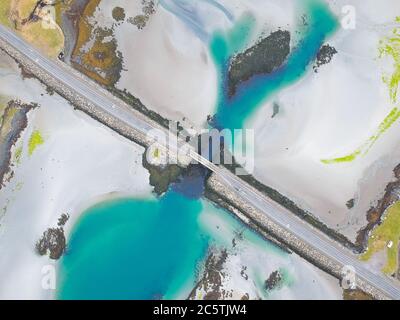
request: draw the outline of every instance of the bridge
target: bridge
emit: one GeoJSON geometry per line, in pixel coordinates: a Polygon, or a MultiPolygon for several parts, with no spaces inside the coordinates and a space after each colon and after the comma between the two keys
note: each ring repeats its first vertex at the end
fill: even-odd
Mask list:
{"type": "MultiPolygon", "coordinates": [[[[188,156],[212,171],[214,176],[232,196],[246,204],[261,214],[267,219],[309,247],[315,252],[337,265],[344,268],[351,266],[356,272],[357,285],[363,288],[372,288],[386,298],[395,299],[400,299],[400,287],[397,282],[375,270],[370,269],[356,257],[357,256],[330,238],[325,234],[303,221],[281,205],[273,201],[256,189],[223,167],[217,166],[204,158],[194,150],[190,148],[188,156]]],[[[62,87],[80,97],[74,103],[83,105],[88,104],[94,107],[93,112],[97,111],[112,122],[117,122],[124,126],[132,129],[144,138],[150,130],[167,130],[115,97],[98,85],[70,67],[59,61],[49,59],[6,27],[0,26],[0,47],[23,65],[28,67],[41,81],[50,86],[63,96],[62,87]]],[[[169,153],[168,146],[163,146],[169,153]]]]}

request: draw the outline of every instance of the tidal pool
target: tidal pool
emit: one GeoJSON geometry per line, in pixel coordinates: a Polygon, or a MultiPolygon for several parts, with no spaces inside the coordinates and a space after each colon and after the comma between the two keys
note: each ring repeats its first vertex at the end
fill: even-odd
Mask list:
{"type": "MultiPolygon", "coordinates": [[[[67,252],[60,262],[59,269],[59,282],[57,299],[167,299],[186,298],[195,285],[210,248],[231,248],[234,235],[240,232],[242,238],[253,247],[266,253],[286,265],[289,260],[289,255],[274,245],[263,239],[224,210],[217,208],[204,200],[190,198],[171,189],[159,199],[148,200],[123,198],[106,201],[87,209],[76,223],[68,240],[67,252]]],[[[263,284],[260,280],[259,290],[263,291],[263,284]]]]}
{"type": "Polygon", "coordinates": [[[68,250],[60,265],[61,284],[58,296],[61,299],[142,299],[175,298],[186,284],[193,282],[197,263],[205,256],[209,239],[200,229],[198,218],[202,210],[201,201],[189,199],[175,192],[169,192],[158,200],[116,199],[93,206],[83,213],[75,227],[68,242],[68,250]]]}

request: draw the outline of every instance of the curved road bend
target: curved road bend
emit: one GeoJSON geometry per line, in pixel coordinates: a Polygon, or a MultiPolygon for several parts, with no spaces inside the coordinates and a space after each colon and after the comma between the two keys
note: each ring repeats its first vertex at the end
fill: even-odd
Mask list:
{"type": "MultiPolygon", "coordinates": [[[[368,269],[365,264],[359,261],[356,256],[347,249],[343,247],[318,230],[311,227],[285,208],[265,196],[226,169],[218,167],[191,150],[190,156],[194,159],[214,172],[236,195],[240,199],[256,208],[281,227],[286,229],[325,256],[343,266],[353,266],[358,277],[380,291],[389,298],[400,300],[400,285],[376,271],[368,269]]],[[[74,74],[59,62],[50,60],[8,29],[0,25],[0,38],[10,45],[52,77],[56,79],[69,88],[95,105],[103,112],[113,117],[137,131],[145,135],[149,130],[162,128],[147,120],[145,116],[136,111],[126,107],[126,104],[116,98],[111,98],[105,94],[99,86],[93,82],[74,74]]]]}

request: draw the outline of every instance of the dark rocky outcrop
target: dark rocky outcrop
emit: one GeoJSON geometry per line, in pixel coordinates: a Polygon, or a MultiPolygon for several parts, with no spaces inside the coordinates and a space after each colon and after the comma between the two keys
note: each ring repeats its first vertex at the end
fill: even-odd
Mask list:
{"type": "Polygon", "coordinates": [[[283,278],[281,274],[277,269],[276,271],[272,272],[268,278],[269,279],[265,280],[265,288],[267,291],[271,291],[280,286],[282,282],[283,278]]]}
{"type": "Polygon", "coordinates": [[[222,288],[222,280],[224,276],[222,270],[228,256],[227,250],[223,250],[218,253],[210,253],[205,264],[205,269],[204,274],[202,278],[197,284],[190,294],[188,299],[196,299],[196,293],[198,289],[202,288],[206,293],[203,299],[206,300],[219,300],[225,298],[226,292],[222,288]]]}
{"type": "Polygon", "coordinates": [[[38,254],[42,256],[49,254],[50,259],[57,260],[63,255],[66,249],[66,238],[64,232],[64,227],[69,219],[69,215],[64,213],[58,218],[57,227],[47,229],[42,236],[37,242],[35,247],[38,254]]]}
{"type": "Polygon", "coordinates": [[[168,189],[171,183],[177,182],[182,173],[184,169],[180,167],[176,164],[172,164],[161,166],[153,165],[147,161],[146,155],[147,151],[143,153],[142,161],[143,167],[147,169],[150,175],[149,182],[152,187],[154,187],[154,193],[160,196],[165,193],[168,189]]]}
{"type": "Polygon", "coordinates": [[[115,21],[121,21],[125,20],[126,15],[125,14],[125,10],[121,7],[116,6],[112,11],[112,16],[115,21]]]}
{"type": "Polygon", "coordinates": [[[69,219],[70,216],[67,214],[63,213],[58,220],[57,226],[58,225],[59,227],[63,227],[69,219]]]}
{"type": "Polygon", "coordinates": [[[330,63],[334,55],[337,54],[337,50],[333,47],[327,44],[324,44],[320,49],[317,55],[317,57],[314,67],[313,65],[314,72],[316,72],[317,73],[319,68],[323,65],[330,63]]]}
{"type": "Polygon", "coordinates": [[[62,256],[65,251],[66,247],[66,240],[62,226],[57,228],[50,228],[44,232],[42,236],[36,244],[36,249],[39,254],[43,256],[44,255],[49,254],[50,259],[57,260],[62,256]]]}
{"type": "Polygon", "coordinates": [[[156,11],[156,3],[152,0],[142,0],[142,13],[144,14],[135,15],[137,16],[128,18],[128,22],[134,25],[140,30],[144,28],[147,24],[152,14],[153,15],[156,11]]]}
{"type": "Polygon", "coordinates": [[[355,203],[355,199],[353,199],[355,198],[351,199],[346,202],[346,206],[348,209],[352,209],[354,207],[355,203]]]}
{"type": "Polygon", "coordinates": [[[237,54],[232,60],[229,68],[228,77],[228,93],[231,98],[235,94],[239,85],[243,82],[248,80],[254,76],[262,74],[269,74],[278,68],[283,64],[290,52],[290,32],[279,30],[272,33],[267,37],[263,39],[253,46],[242,53],[237,54]]]}
{"type": "Polygon", "coordinates": [[[271,118],[273,118],[277,116],[279,114],[280,110],[280,105],[278,103],[274,102],[273,105],[273,112],[271,118]]]}

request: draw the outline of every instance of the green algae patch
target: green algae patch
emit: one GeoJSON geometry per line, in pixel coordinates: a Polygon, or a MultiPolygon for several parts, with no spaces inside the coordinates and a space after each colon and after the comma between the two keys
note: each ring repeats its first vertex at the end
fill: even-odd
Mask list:
{"type": "MultiPolygon", "coordinates": [[[[379,48],[379,54],[380,58],[387,57],[392,58],[393,62],[393,72],[390,74],[386,74],[382,77],[384,82],[388,87],[390,96],[392,103],[397,103],[398,94],[400,79],[400,26],[393,29],[392,34],[380,41],[379,48]]],[[[400,17],[397,17],[395,22],[400,23],[400,17]]]]}
{"type": "Polygon", "coordinates": [[[386,247],[387,257],[386,265],[382,268],[382,272],[389,275],[394,274],[398,268],[398,252],[400,236],[400,200],[387,209],[385,216],[381,224],[374,229],[368,241],[368,248],[366,252],[360,256],[360,260],[366,261],[370,259],[374,254],[385,249],[386,247]]]}
{"type": "Polygon", "coordinates": [[[35,130],[31,135],[29,140],[28,147],[28,153],[30,157],[38,147],[43,144],[44,144],[44,140],[40,132],[41,131],[35,130]]]}
{"type": "Polygon", "coordinates": [[[361,154],[361,150],[357,150],[354,152],[346,156],[332,159],[326,160],[321,160],[322,163],[327,164],[342,163],[355,161],[354,160],[361,154]]]}
{"type": "Polygon", "coordinates": [[[342,157],[331,159],[327,159],[321,160],[322,163],[327,164],[334,164],[350,162],[354,161],[357,157],[361,155],[365,155],[373,146],[382,135],[399,119],[400,115],[400,110],[395,106],[380,124],[375,134],[370,137],[362,146],[352,153],[348,155],[342,157]]]}
{"type": "Polygon", "coordinates": [[[23,151],[23,148],[22,147],[18,147],[15,152],[14,155],[14,160],[16,164],[20,164],[21,162],[22,155],[23,151]]]}
{"type": "Polygon", "coordinates": [[[22,182],[18,182],[13,190],[14,192],[17,191],[21,191],[24,185],[24,183],[22,182]]]}
{"type": "Polygon", "coordinates": [[[157,148],[156,148],[153,153],[153,156],[154,158],[158,158],[160,155],[160,150],[157,148]]]}
{"type": "Polygon", "coordinates": [[[370,142],[374,142],[384,133],[397,121],[400,116],[400,110],[396,107],[394,108],[393,108],[389,114],[383,121],[380,125],[378,129],[376,134],[369,139],[370,142]]]}

